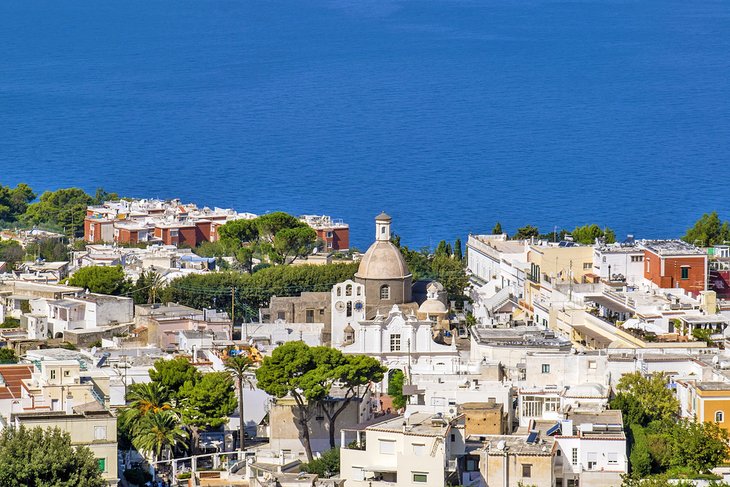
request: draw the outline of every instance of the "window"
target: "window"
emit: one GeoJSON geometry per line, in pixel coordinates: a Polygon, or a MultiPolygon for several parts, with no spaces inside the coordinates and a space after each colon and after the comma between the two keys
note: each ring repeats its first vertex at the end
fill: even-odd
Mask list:
{"type": "Polygon", "coordinates": [[[542,364],[542,373],[545,374],[550,373],[550,364],[542,364]]]}
{"type": "Polygon", "coordinates": [[[583,269],[586,270],[590,270],[593,266],[592,262],[586,262],[584,263],[583,264],[583,269]]]}
{"type": "Polygon", "coordinates": [[[563,487],[563,479],[561,478],[556,478],[555,485],[555,487],[563,487]]]}
{"type": "Polygon", "coordinates": [[[597,368],[597,364],[595,360],[589,360],[588,363],[588,368],[591,369],[595,369],[597,368]]]}
{"type": "Polygon", "coordinates": [[[684,266],[682,267],[681,268],[681,279],[685,280],[688,279],[689,279],[689,273],[690,267],[688,266],[684,266]]]}
{"type": "Polygon", "coordinates": [[[341,296],[341,292],[342,293],[341,287],[337,287],[337,288],[336,292],[337,296],[341,296]]]}
{"type": "Polygon", "coordinates": [[[277,319],[281,320],[285,320],[285,312],[283,311],[278,311],[277,314],[277,319]]]}
{"type": "Polygon", "coordinates": [[[395,446],[396,442],[393,440],[387,440],[379,439],[379,454],[394,455],[395,453],[395,446]]]}
{"type": "Polygon", "coordinates": [[[450,440],[451,442],[455,442],[456,440],[455,434],[451,434],[450,436],[450,440]]]}
{"type": "Polygon", "coordinates": [[[106,459],[104,458],[98,458],[97,460],[97,464],[100,471],[102,472],[106,472],[106,459]]]}
{"type": "Polygon", "coordinates": [[[646,271],[647,273],[650,272],[650,261],[651,263],[650,259],[647,259],[646,262],[646,271]]]}
{"type": "Polygon", "coordinates": [[[362,291],[360,286],[357,286],[356,289],[356,294],[357,296],[361,296],[361,293],[362,291]]]}
{"type": "Polygon", "coordinates": [[[390,350],[391,352],[396,351],[400,351],[401,349],[401,335],[399,334],[391,334],[390,337],[390,350]]]}
{"type": "Polygon", "coordinates": [[[530,478],[531,476],[531,469],[532,465],[530,464],[522,464],[522,477],[525,478],[530,478]]]}
{"type": "Polygon", "coordinates": [[[413,454],[416,456],[425,456],[426,454],[426,448],[425,444],[414,444],[412,445],[413,449],[413,454]]]}
{"type": "Polygon", "coordinates": [[[412,475],[412,479],[414,483],[427,483],[428,481],[428,475],[427,473],[419,472],[413,472],[412,475]]]}
{"type": "Polygon", "coordinates": [[[717,411],[715,414],[715,422],[720,423],[724,422],[724,412],[722,411],[717,411]]]}
{"type": "Polygon", "coordinates": [[[587,468],[588,470],[592,470],[596,468],[597,462],[597,453],[593,452],[589,452],[587,455],[587,468]]]}
{"type": "Polygon", "coordinates": [[[542,398],[534,396],[524,396],[522,404],[522,416],[527,417],[541,417],[543,412],[543,402],[542,398]]]}
{"type": "Polygon", "coordinates": [[[56,378],[56,370],[54,369],[53,368],[50,372],[50,379],[55,380],[56,378]]]}
{"type": "Polygon", "coordinates": [[[308,323],[314,323],[314,309],[306,309],[305,312],[305,322],[308,323]]]}
{"type": "Polygon", "coordinates": [[[560,404],[560,399],[556,397],[548,397],[550,398],[546,398],[544,404],[544,408],[545,412],[556,412],[559,410],[560,404]]]}
{"type": "Polygon", "coordinates": [[[326,234],[327,238],[332,238],[333,234],[333,232],[332,231],[328,231],[326,234]]]}
{"type": "Polygon", "coordinates": [[[352,294],[352,285],[350,285],[348,284],[345,289],[345,295],[347,296],[351,296],[352,294]]]}
{"type": "Polygon", "coordinates": [[[94,439],[97,440],[103,440],[107,439],[107,430],[106,426],[95,426],[94,429],[94,439]]]}
{"type": "Polygon", "coordinates": [[[576,448],[572,448],[572,450],[571,461],[572,465],[578,465],[578,449],[576,448]]]}
{"type": "Polygon", "coordinates": [[[578,479],[568,479],[567,483],[567,487],[579,487],[579,484],[578,479]]]}
{"type": "Polygon", "coordinates": [[[608,454],[607,452],[607,463],[610,465],[617,465],[618,463],[618,453],[613,452],[609,452],[608,454]]]}
{"type": "Polygon", "coordinates": [[[179,235],[179,231],[176,229],[171,229],[170,232],[170,236],[173,237],[177,237],[179,235]]]}
{"type": "Polygon", "coordinates": [[[631,262],[642,262],[643,260],[643,256],[631,256],[631,262]]]}
{"type": "Polygon", "coordinates": [[[69,370],[65,370],[63,375],[65,376],[63,377],[70,377],[70,372],[69,370]]]}
{"type": "Polygon", "coordinates": [[[380,289],[380,299],[386,300],[390,299],[390,289],[388,285],[382,285],[380,289]]]}

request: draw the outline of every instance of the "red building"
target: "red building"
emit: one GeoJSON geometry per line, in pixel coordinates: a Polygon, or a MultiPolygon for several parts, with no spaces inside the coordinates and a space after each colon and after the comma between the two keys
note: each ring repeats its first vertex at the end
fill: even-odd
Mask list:
{"type": "MultiPolygon", "coordinates": [[[[167,245],[185,245],[193,248],[204,242],[218,240],[217,229],[227,222],[238,218],[251,219],[257,216],[249,213],[238,213],[233,210],[216,208],[212,209],[180,204],[178,200],[167,201],[155,200],[121,200],[88,207],[84,224],[84,239],[89,243],[109,243],[114,242],[122,244],[151,243],[158,242],[167,245]]],[[[323,252],[349,250],[349,225],[325,215],[304,215],[300,220],[315,230],[317,237],[324,242],[323,252]]]]}
{"type": "Polygon", "coordinates": [[[680,240],[657,240],[643,243],[644,251],[644,277],[661,288],[681,288],[696,297],[701,291],[707,290],[707,254],[701,249],[680,240]]]}
{"type": "Polygon", "coordinates": [[[314,229],[317,235],[318,239],[320,239],[325,243],[325,247],[324,251],[341,251],[349,249],[349,225],[338,219],[333,219],[329,216],[323,215],[303,215],[300,219],[314,229]]]}

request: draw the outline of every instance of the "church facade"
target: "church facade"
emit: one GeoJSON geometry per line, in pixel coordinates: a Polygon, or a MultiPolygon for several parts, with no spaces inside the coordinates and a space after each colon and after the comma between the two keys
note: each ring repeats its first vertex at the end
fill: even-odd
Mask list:
{"type": "Polygon", "coordinates": [[[335,284],[331,292],[332,346],[348,354],[364,354],[376,358],[384,365],[391,369],[401,369],[409,376],[414,373],[452,373],[458,371],[459,355],[454,342],[450,346],[434,342],[435,329],[444,326],[448,329],[447,307],[440,293],[444,287],[437,283],[429,284],[427,299],[421,306],[412,301],[412,275],[400,251],[391,241],[391,217],[382,212],[375,220],[376,232],[375,241],[364,255],[354,279],[335,284]]]}

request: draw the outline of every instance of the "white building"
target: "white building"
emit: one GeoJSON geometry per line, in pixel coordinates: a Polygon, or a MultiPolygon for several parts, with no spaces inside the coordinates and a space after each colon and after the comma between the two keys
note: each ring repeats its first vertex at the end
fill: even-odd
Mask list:
{"type": "Polygon", "coordinates": [[[464,416],[452,418],[424,413],[415,413],[408,416],[399,416],[356,430],[341,430],[341,445],[348,445],[340,450],[340,476],[346,480],[346,485],[356,487],[390,487],[396,485],[419,487],[430,487],[445,486],[447,476],[457,470],[457,459],[465,455],[464,416]]]}
{"type": "Polygon", "coordinates": [[[624,282],[628,285],[633,286],[639,285],[644,279],[644,249],[634,245],[610,244],[612,245],[602,245],[594,247],[593,262],[593,273],[605,281],[624,282]]]}
{"type": "Polygon", "coordinates": [[[552,426],[558,428],[555,437],[558,447],[555,460],[555,469],[556,487],[576,487],[580,485],[595,487],[607,487],[621,485],[621,475],[628,473],[628,465],[626,443],[621,412],[616,410],[610,410],[597,413],[583,413],[569,414],[567,418],[552,426]]]}
{"type": "Polygon", "coordinates": [[[337,284],[332,289],[331,293],[332,311],[331,326],[332,332],[331,339],[332,347],[341,350],[354,342],[354,331],[358,323],[366,319],[366,305],[365,286],[352,280],[348,280],[337,284]]]}
{"type": "Polygon", "coordinates": [[[134,316],[134,306],[132,298],[126,297],[88,293],[75,296],[67,296],[61,299],[34,299],[29,301],[31,309],[29,323],[33,324],[33,330],[28,330],[29,336],[33,334],[40,338],[44,331],[47,335],[57,338],[62,337],[66,332],[81,330],[87,331],[116,325],[132,323],[134,316]],[[43,324],[42,316],[47,317],[47,324],[43,324]]]}
{"type": "Polygon", "coordinates": [[[387,316],[378,315],[372,320],[364,320],[354,324],[352,332],[352,343],[342,348],[343,353],[354,354],[364,354],[375,358],[390,369],[401,369],[408,375],[420,373],[459,373],[459,354],[454,341],[449,345],[435,343],[433,336],[433,323],[428,321],[419,321],[414,315],[404,316],[399,307],[394,305],[387,316]]]}

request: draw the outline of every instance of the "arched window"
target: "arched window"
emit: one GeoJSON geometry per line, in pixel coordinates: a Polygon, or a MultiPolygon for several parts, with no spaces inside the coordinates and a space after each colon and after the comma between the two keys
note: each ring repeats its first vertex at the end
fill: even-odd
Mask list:
{"type": "Polygon", "coordinates": [[[361,296],[362,290],[361,286],[357,286],[356,288],[356,292],[357,296],[361,296]]]}
{"type": "Polygon", "coordinates": [[[723,423],[724,421],[724,412],[722,411],[717,411],[715,414],[715,422],[719,423],[723,423]]]}
{"type": "Polygon", "coordinates": [[[341,292],[341,287],[338,286],[336,292],[337,296],[341,296],[342,290],[341,292]]]}
{"type": "Polygon", "coordinates": [[[382,285],[380,289],[380,299],[386,300],[390,299],[390,289],[388,285],[382,285]]]}
{"type": "Polygon", "coordinates": [[[347,317],[351,317],[352,315],[352,302],[348,301],[347,304],[347,310],[346,315],[347,317]]]}
{"type": "Polygon", "coordinates": [[[352,294],[352,285],[347,284],[345,294],[347,296],[351,296],[352,294]]]}

